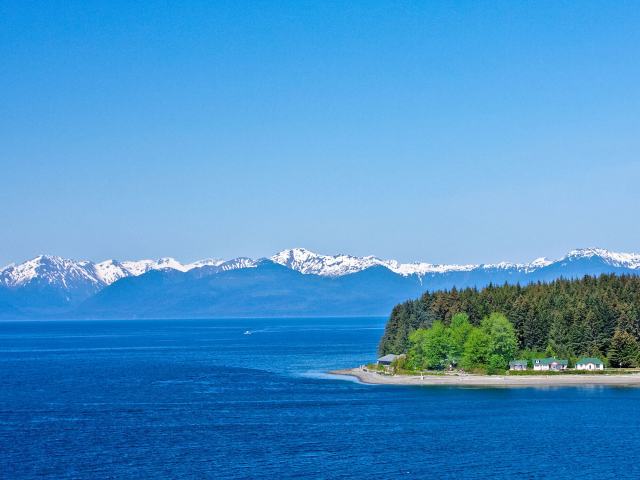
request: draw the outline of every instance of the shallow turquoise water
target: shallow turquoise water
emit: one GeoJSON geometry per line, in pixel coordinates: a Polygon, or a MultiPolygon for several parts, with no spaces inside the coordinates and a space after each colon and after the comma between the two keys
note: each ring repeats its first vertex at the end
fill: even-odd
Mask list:
{"type": "Polygon", "coordinates": [[[368,386],[324,375],[327,370],[361,364],[374,358],[385,319],[280,319],[183,321],[17,322],[0,323],[0,478],[303,478],[639,478],[637,455],[640,445],[640,389],[603,387],[494,389],[439,387],[368,386]],[[248,329],[254,332],[251,336],[241,334],[248,329]]]}

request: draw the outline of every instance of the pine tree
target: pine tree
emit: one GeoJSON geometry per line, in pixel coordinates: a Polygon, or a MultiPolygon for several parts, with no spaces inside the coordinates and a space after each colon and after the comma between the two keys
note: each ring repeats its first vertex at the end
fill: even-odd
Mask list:
{"type": "Polygon", "coordinates": [[[626,331],[616,330],[612,339],[609,354],[609,360],[612,366],[617,367],[634,367],[638,365],[639,347],[638,342],[635,337],[626,331]]]}

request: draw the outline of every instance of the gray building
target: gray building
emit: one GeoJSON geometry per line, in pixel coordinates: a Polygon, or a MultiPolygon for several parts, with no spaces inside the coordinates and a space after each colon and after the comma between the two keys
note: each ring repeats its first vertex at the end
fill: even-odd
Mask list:
{"type": "Polygon", "coordinates": [[[389,366],[397,359],[405,356],[404,354],[402,355],[388,354],[384,356],[377,359],[377,365],[382,366],[389,366]]]}

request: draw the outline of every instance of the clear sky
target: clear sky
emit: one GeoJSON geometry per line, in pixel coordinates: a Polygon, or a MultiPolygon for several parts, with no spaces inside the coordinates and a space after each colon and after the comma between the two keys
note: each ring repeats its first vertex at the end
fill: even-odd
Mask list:
{"type": "Polygon", "coordinates": [[[622,251],[640,251],[640,5],[633,1],[460,1],[456,2],[234,1],[145,2],[27,1],[0,1],[0,263],[20,261],[43,252],[92,260],[174,256],[184,261],[205,257],[264,256],[286,247],[303,246],[324,253],[374,254],[404,261],[458,262],[525,261],[540,256],[556,257],[575,247],[596,246],[622,251]]]}

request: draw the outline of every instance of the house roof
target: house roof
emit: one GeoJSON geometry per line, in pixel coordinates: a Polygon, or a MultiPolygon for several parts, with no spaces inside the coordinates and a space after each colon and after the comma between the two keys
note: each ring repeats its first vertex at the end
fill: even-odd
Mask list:
{"type": "Polygon", "coordinates": [[[509,362],[510,367],[511,366],[521,365],[525,365],[525,367],[528,363],[527,360],[513,360],[509,362]]]}
{"type": "Polygon", "coordinates": [[[592,363],[596,365],[604,365],[602,361],[598,358],[594,357],[584,357],[582,358],[576,362],[576,365],[581,364],[585,364],[592,363]]]}
{"type": "Polygon", "coordinates": [[[548,358],[536,359],[534,361],[542,365],[549,365],[553,363],[556,363],[562,365],[568,365],[568,360],[564,359],[558,359],[551,357],[548,358]]]}
{"type": "Polygon", "coordinates": [[[391,354],[387,354],[382,357],[378,358],[378,362],[393,362],[397,357],[398,359],[399,355],[391,354]]]}

